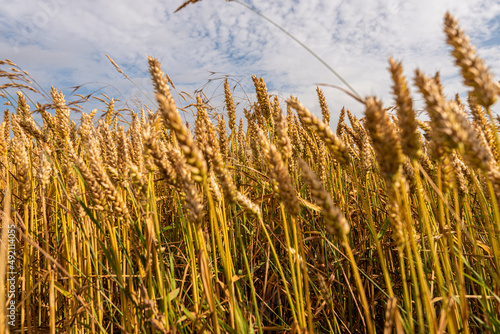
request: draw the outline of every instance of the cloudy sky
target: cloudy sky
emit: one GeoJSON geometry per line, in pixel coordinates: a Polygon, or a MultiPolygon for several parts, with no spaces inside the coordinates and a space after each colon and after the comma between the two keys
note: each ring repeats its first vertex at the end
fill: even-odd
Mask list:
{"type": "MultiPolygon", "coordinates": [[[[216,107],[221,106],[222,78],[228,74],[235,88],[234,95],[241,109],[248,99],[255,102],[251,75],[263,76],[269,91],[283,99],[295,94],[310,109],[319,115],[319,106],[315,93],[316,83],[324,83],[342,86],[341,81],[307,51],[274,26],[239,3],[220,0],[204,0],[173,13],[185,0],[112,1],[94,0],[83,1],[69,0],[0,0],[0,58],[8,58],[25,70],[47,91],[53,85],[68,95],[67,100],[77,99],[70,95],[74,86],[83,85],[77,93],[102,93],[121,100],[119,105],[137,109],[135,99],[151,106],[151,84],[147,71],[147,55],[157,56],[176,87],[177,94],[182,91],[192,94],[201,87],[216,107]],[[109,54],[134,82],[136,86],[121,75],[105,57],[109,54]]],[[[466,92],[454,66],[442,30],[444,13],[449,10],[457,17],[498,80],[500,72],[500,3],[496,0],[409,0],[349,0],[239,0],[266,16],[305,44],[344,78],[362,96],[377,94],[387,106],[392,103],[387,58],[391,56],[404,62],[405,72],[411,80],[417,67],[431,75],[440,70],[448,95],[466,92]]],[[[335,123],[342,105],[360,115],[363,111],[362,106],[343,92],[325,86],[324,91],[335,123]]],[[[88,112],[94,108],[104,108],[100,102],[92,101],[84,105],[88,112]]],[[[176,94],[179,105],[185,105],[193,101],[184,101],[176,94]]],[[[31,95],[33,100],[43,102],[43,97],[31,95]]]]}

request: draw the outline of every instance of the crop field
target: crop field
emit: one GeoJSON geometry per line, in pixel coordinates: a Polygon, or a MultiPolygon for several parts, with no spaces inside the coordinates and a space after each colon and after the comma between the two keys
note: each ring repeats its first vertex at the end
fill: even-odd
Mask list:
{"type": "Polygon", "coordinates": [[[0,333],[476,333],[500,333],[500,159],[499,118],[492,112],[500,87],[454,17],[446,13],[443,32],[469,91],[468,99],[444,95],[439,73],[426,74],[417,70],[410,79],[403,76],[403,63],[390,58],[387,73],[392,79],[393,101],[386,106],[374,95],[360,99],[366,112],[358,118],[346,108],[331,111],[320,87],[316,90],[323,115],[315,115],[293,95],[285,100],[268,93],[264,79],[253,76],[256,103],[248,103],[241,118],[237,118],[233,87],[227,78],[224,83],[225,105],[215,109],[202,93],[195,97],[180,93],[187,105],[181,109],[172,96],[175,87],[155,57],[147,58],[156,104],[136,110],[116,110],[113,97],[100,96],[103,110],[86,110],[53,87],[48,96],[37,89],[31,76],[9,60],[0,61],[1,95],[10,102],[0,125],[0,212],[2,216],[0,259],[0,333]],[[195,116],[194,124],[186,124],[181,116],[190,110],[195,116]],[[27,98],[28,93],[52,101],[43,105],[27,98]],[[425,110],[418,116],[413,100],[425,101],[425,110]],[[332,114],[341,114],[338,124],[329,123],[332,114]]]}

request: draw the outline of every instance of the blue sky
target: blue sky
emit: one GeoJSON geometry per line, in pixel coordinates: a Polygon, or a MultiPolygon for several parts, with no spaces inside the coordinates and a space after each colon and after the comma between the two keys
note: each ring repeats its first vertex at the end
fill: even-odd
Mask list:
{"type": "MultiPolygon", "coordinates": [[[[222,80],[213,80],[229,74],[235,87],[236,102],[254,101],[251,74],[263,76],[269,90],[283,99],[295,94],[309,109],[320,114],[315,92],[316,82],[342,86],[341,82],[312,56],[283,33],[251,11],[236,3],[219,0],[204,0],[173,14],[183,0],[115,1],[91,0],[87,1],[65,0],[0,0],[0,58],[8,58],[25,70],[47,91],[52,85],[69,95],[73,86],[84,85],[79,92],[83,94],[95,91],[123,101],[117,106],[128,106],[137,110],[134,99],[153,107],[147,98],[131,83],[123,78],[107,60],[106,53],[112,57],[141,90],[151,95],[152,87],[147,71],[147,55],[158,57],[179,92],[184,91],[194,96],[193,92],[203,87],[214,106],[221,108],[222,80]]],[[[329,0],[298,0],[290,1],[240,0],[265,15],[288,31],[314,51],[342,76],[362,96],[377,94],[387,107],[392,103],[387,58],[391,56],[404,62],[405,72],[411,81],[415,69],[419,68],[430,74],[440,71],[448,95],[466,92],[451,58],[442,29],[444,12],[449,10],[456,16],[498,80],[500,72],[500,3],[496,0],[405,1],[401,0],[329,0]]],[[[339,111],[344,105],[361,116],[363,107],[344,93],[325,86],[324,91],[332,113],[332,124],[336,123],[339,111]]],[[[99,101],[92,101],[83,105],[87,112],[103,106],[99,101]]],[[[181,106],[193,101],[183,101],[177,94],[176,99],[181,106]]],[[[32,99],[44,103],[43,97],[31,95],[32,99]]],[[[415,100],[422,100],[415,93],[415,100]]]]}

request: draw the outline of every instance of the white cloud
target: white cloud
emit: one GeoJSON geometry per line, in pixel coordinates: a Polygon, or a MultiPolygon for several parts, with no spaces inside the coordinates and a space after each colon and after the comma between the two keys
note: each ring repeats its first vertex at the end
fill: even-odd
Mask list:
{"type": "MultiPolygon", "coordinates": [[[[312,56],[282,32],[257,15],[237,3],[218,0],[204,0],[173,14],[174,10],[184,1],[122,1],[27,0],[20,2],[3,2],[0,17],[0,46],[3,58],[9,58],[26,70],[46,89],[53,85],[61,89],[86,83],[88,91],[110,85],[103,90],[111,96],[126,100],[136,95],[148,102],[131,83],[125,80],[106,59],[105,54],[110,54],[143,91],[151,92],[147,69],[147,54],[158,57],[178,89],[191,93],[209,80],[209,70],[242,78],[242,85],[248,94],[252,93],[251,74],[263,76],[270,90],[285,98],[290,94],[298,96],[307,107],[319,113],[314,84],[322,82],[342,86],[341,82],[312,56]]],[[[376,93],[386,105],[391,103],[387,57],[391,56],[404,62],[405,72],[411,81],[416,67],[430,74],[441,70],[448,95],[464,91],[449,53],[442,30],[444,12],[449,10],[456,15],[476,46],[489,41],[488,45],[478,50],[494,73],[500,74],[500,46],[491,41],[499,41],[500,4],[494,0],[466,1],[404,1],[400,0],[354,1],[305,0],[285,1],[243,0],[284,28],[318,54],[363,96],[376,93]]],[[[344,104],[360,116],[363,107],[342,92],[324,87],[327,100],[335,115],[344,104]]],[[[212,90],[219,86],[218,97],[221,93],[220,85],[214,83],[207,86],[212,90]]]]}

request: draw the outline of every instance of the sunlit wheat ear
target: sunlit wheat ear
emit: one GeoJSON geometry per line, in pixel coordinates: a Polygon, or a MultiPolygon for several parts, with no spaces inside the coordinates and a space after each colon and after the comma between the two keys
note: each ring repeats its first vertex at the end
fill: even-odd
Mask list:
{"type": "Polygon", "coordinates": [[[464,133],[462,141],[458,145],[460,152],[470,163],[477,166],[477,168],[484,164],[497,166],[494,158],[493,151],[489,145],[486,138],[480,138],[481,132],[480,127],[476,130],[469,121],[465,112],[456,102],[450,100],[449,104],[450,112],[454,115],[455,121],[460,126],[460,131],[464,133]]]}
{"type": "Polygon", "coordinates": [[[347,114],[353,130],[354,130],[354,138],[359,141],[360,133],[364,131],[364,129],[358,117],[352,114],[352,113],[348,108],[347,110],[347,114]]]}
{"type": "Polygon", "coordinates": [[[422,153],[420,134],[418,131],[418,124],[416,118],[416,113],[413,107],[413,103],[407,81],[403,74],[403,67],[401,62],[397,62],[392,58],[389,59],[390,66],[390,70],[393,82],[393,93],[397,107],[398,125],[401,129],[400,136],[403,153],[407,155],[412,160],[417,160],[422,153]]]}
{"type": "Polygon", "coordinates": [[[258,125],[253,121],[249,118],[248,124],[248,128],[247,137],[249,138],[249,142],[250,148],[248,157],[253,160],[254,165],[260,168],[262,165],[262,149],[259,144],[259,140],[257,132],[258,125]]]}
{"type": "Polygon", "coordinates": [[[450,159],[450,155],[446,155],[441,158],[440,162],[441,166],[441,182],[443,190],[443,192],[445,192],[449,189],[453,189],[454,188],[456,184],[455,180],[455,176],[453,172],[453,167],[452,162],[450,159]]]}
{"type": "Polygon", "coordinates": [[[67,106],[65,100],[64,95],[53,87],[52,87],[50,92],[55,108],[55,125],[58,132],[58,137],[62,138],[60,144],[64,144],[63,140],[67,136],[69,136],[70,110],[67,106]]]}
{"type": "Polygon", "coordinates": [[[381,101],[374,97],[368,97],[365,102],[366,107],[365,116],[366,121],[365,125],[372,140],[374,150],[375,150],[381,173],[388,180],[393,180],[399,173],[401,164],[403,163],[403,158],[400,141],[396,132],[386,112],[383,110],[381,101]]]}
{"type": "Polygon", "coordinates": [[[226,108],[228,116],[229,122],[229,129],[233,132],[235,131],[236,127],[236,111],[234,102],[232,94],[230,88],[229,83],[227,77],[224,82],[224,89],[226,108]]]}
{"type": "Polygon", "coordinates": [[[350,110],[347,110],[347,114],[352,127],[353,128],[350,128],[346,125],[344,125],[344,131],[349,134],[350,138],[352,138],[352,141],[356,144],[357,148],[361,149],[363,145],[363,136],[367,134],[365,129],[359,120],[356,116],[352,114],[350,110]]]}
{"type": "Polygon", "coordinates": [[[94,129],[92,122],[92,119],[89,114],[83,112],[80,121],[80,125],[79,132],[81,139],[82,143],[87,143],[94,129]]]}
{"type": "Polygon", "coordinates": [[[222,202],[223,198],[223,196],[216,178],[212,170],[211,172],[210,170],[208,180],[211,193],[211,194],[215,201],[220,202],[222,202]]]}
{"type": "Polygon", "coordinates": [[[281,108],[279,108],[274,112],[275,132],[280,151],[282,153],[283,161],[291,163],[292,161],[292,147],[290,139],[288,135],[288,123],[282,112],[281,108]]]}
{"type": "Polygon", "coordinates": [[[11,123],[12,132],[14,133],[14,137],[21,141],[25,146],[28,145],[29,140],[27,137],[25,133],[22,129],[20,125],[20,121],[21,121],[19,116],[13,113],[11,123]]]}
{"type": "Polygon", "coordinates": [[[260,207],[249,199],[246,195],[243,194],[238,191],[236,194],[237,200],[238,203],[244,208],[253,214],[258,217],[262,217],[262,212],[260,207]]]}
{"type": "Polygon", "coordinates": [[[439,149],[454,149],[459,148],[462,152],[464,157],[473,168],[478,168],[484,171],[488,171],[492,156],[490,151],[485,149],[484,145],[480,144],[477,133],[470,125],[463,110],[453,101],[446,101],[438,83],[433,79],[428,78],[424,74],[417,70],[415,80],[417,86],[424,97],[427,106],[426,110],[431,118],[431,134],[439,149]]]}
{"type": "Polygon", "coordinates": [[[321,110],[322,112],[322,122],[328,125],[330,121],[330,112],[324,95],[322,90],[318,87],[316,87],[316,91],[318,96],[319,101],[321,110]]]}
{"type": "Polygon", "coordinates": [[[166,96],[170,95],[170,89],[168,86],[166,77],[161,69],[161,65],[159,61],[152,57],[148,56],[149,72],[152,78],[153,83],[154,87],[155,93],[161,95],[166,96]]]}
{"type": "Polygon", "coordinates": [[[323,142],[319,142],[318,146],[318,159],[317,168],[319,176],[321,183],[326,185],[327,183],[327,175],[326,171],[327,167],[325,163],[323,162],[327,161],[327,157],[326,148],[325,144],[323,142]]]}
{"type": "MultiPolygon", "coordinates": [[[[360,159],[360,151],[357,145],[355,145],[355,141],[354,141],[352,136],[348,135],[346,130],[346,132],[344,132],[342,140],[345,144],[348,151],[351,157],[351,161],[359,163],[360,159]]],[[[347,170],[348,173],[351,170],[347,170]]]]}
{"type": "Polygon", "coordinates": [[[346,109],[343,107],[341,110],[337,126],[336,131],[337,136],[340,138],[342,137],[344,129],[345,121],[346,109]]]}
{"type": "Polygon", "coordinates": [[[232,178],[230,174],[225,167],[224,164],[223,158],[220,151],[219,142],[217,139],[217,135],[213,124],[209,119],[206,124],[208,141],[206,152],[209,159],[217,176],[221,182],[221,183],[225,197],[226,195],[231,203],[236,201],[236,187],[233,182],[232,178]]]}
{"type": "Polygon", "coordinates": [[[313,200],[322,208],[322,214],[325,220],[326,226],[326,230],[336,236],[340,240],[344,240],[344,236],[348,234],[350,230],[349,224],[342,213],[339,208],[334,205],[330,194],[326,191],[321,183],[310,169],[306,162],[301,159],[299,159],[297,163],[302,172],[302,177],[305,183],[310,187],[313,200]]]}
{"type": "Polygon", "coordinates": [[[462,194],[466,194],[469,192],[468,189],[468,184],[466,179],[465,178],[464,171],[466,168],[465,164],[463,163],[456,152],[454,152],[451,157],[455,176],[456,184],[457,182],[458,189],[462,194]]]}
{"type": "MultiPolygon", "coordinates": [[[[53,139],[51,140],[47,139],[47,143],[52,146],[55,144],[53,142],[55,137],[57,137],[57,132],[55,124],[56,123],[55,118],[55,117],[51,115],[48,111],[46,111],[45,107],[39,104],[37,104],[36,108],[37,112],[39,112],[42,117],[43,121],[43,131],[44,131],[48,138],[53,139]]],[[[59,139],[55,140],[59,142],[59,139]]]]}
{"type": "Polygon", "coordinates": [[[247,148],[246,137],[245,133],[244,126],[243,118],[240,118],[240,121],[238,129],[238,157],[241,163],[244,163],[246,159],[246,152],[247,148]]]}
{"type": "Polygon", "coordinates": [[[415,191],[416,187],[415,178],[415,172],[409,159],[410,158],[406,158],[403,164],[403,174],[410,187],[411,192],[415,191]]]}
{"type": "Polygon", "coordinates": [[[117,135],[117,139],[118,159],[117,169],[120,174],[120,180],[124,181],[125,177],[128,173],[128,167],[131,162],[129,151],[129,142],[127,137],[123,126],[119,126],[117,135]]]}
{"type": "Polygon", "coordinates": [[[5,129],[7,126],[7,122],[4,121],[0,123],[0,157],[2,157],[6,156],[7,152],[7,150],[8,138],[7,141],[3,135],[2,135],[5,130],[5,129]]]}
{"type": "Polygon", "coordinates": [[[228,143],[226,125],[223,115],[218,115],[218,121],[217,130],[219,138],[219,143],[220,151],[223,156],[227,156],[229,150],[228,147],[228,143]]]}
{"type": "Polygon", "coordinates": [[[323,151],[325,157],[323,159],[326,157],[326,153],[325,144],[319,137],[315,132],[311,132],[310,135],[311,142],[311,146],[310,147],[314,157],[315,167],[315,168],[318,172],[322,167],[320,162],[323,161],[321,156],[322,152],[320,151],[323,151]]]}
{"type": "Polygon", "coordinates": [[[50,162],[47,156],[50,156],[51,153],[49,149],[45,146],[40,149],[39,156],[39,161],[38,172],[37,176],[42,189],[45,189],[49,183],[50,182],[50,178],[52,174],[52,167],[50,162]]]}
{"type": "Polygon", "coordinates": [[[500,160],[500,152],[497,148],[495,141],[495,132],[492,124],[488,118],[482,106],[475,103],[474,98],[471,93],[469,94],[468,101],[469,109],[475,123],[478,124],[481,130],[484,134],[491,150],[498,163],[500,160]]]}
{"type": "Polygon", "coordinates": [[[190,131],[185,126],[179,114],[174,101],[170,94],[167,96],[157,94],[156,97],[160,107],[160,112],[165,122],[166,126],[174,132],[180,147],[186,157],[187,163],[191,168],[191,172],[195,181],[200,182],[206,179],[207,175],[206,163],[199,149],[195,144],[190,131]]]}
{"type": "Polygon", "coordinates": [[[464,32],[458,25],[458,21],[447,11],[444,20],[444,28],[447,38],[447,43],[453,47],[452,55],[455,59],[455,63],[461,68],[461,72],[464,79],[465,84],[473,88],[473,95],[478,104],[488,108],[495,103],[500,92],[500,85],[494,80],[492,75],[482,59],[476,55],[476,50],[470,43],[468,36],[464,32]]]}
{"type": "Polygon", "coordinates": [[[24,95],[21,91],[16,92],[18,96],[17,109],[17,113],[19,124],[24,130],[26,135],[43,141],[45,139],[44,136],[36,124],[32,117],[29,104],[28,104],[24,95]]]}
{"type": "Polygon", "coordinates": [[[373,149],[370,143],[369,138],[367,133],[365,133],[362,137],[362,146],[360,151],[361,169],[362,175],[365,175],[373,169],[372,156],[373,149]]]}
{"type": "Polygon", "coordinates": [[[349,164],[349,156],[348,151],[345,145],[332,131],[329,126],[325,124],[316,117],[308,110],[295,98],[290,98],[287,102],[296,110],[301,122],[305,124],[323,140],[335,159],[339,161],[339,163],[344,164],[349,164]]]}
{"type": "Polygon", "coordinates": [[[131,158],[133,162],[137,167],[137,170],[141,176],[144,172],[144,162],[143,141],[141,133],[144,126],[140,122],[135,114],[133,114],[133,118],[132,123],[130,130],[130,135],[132,144],[131,147],[131,158]]]}
{"type": "Polygon", "coordinates": [[[256,124],[261,128],[266,128],[266,123],[265,119],[263,115],[263,110],[262,112],[260,105],[257,103],[253,103],[250,110],[245,115],[247,118],[256,124]]]}
{"type": "Polygon", "coordinates": [[[8,109],[7,108],[4,112],[4,118],[2,123],[5,123],[5,126],[3,132],[0,132],[0,136],[3,136],[6,143],[8,141],[10,137],[10,113],[8,109]]]}
{"type": "Polygon", "coordinates": [[[30,169],[29,160],[25,145],[25,141],[21,139],[16,137],[13,142],[13,153],[14,161],[16,168],[16,177],[19,189],[19,197],[24,201],[28,200],[31,196],[31,192],[30,169]]]}
{"type": "Polygon", "coordinates": [[[259,143],[261,146],[269,168],[271,178],[277,186],[277,190],[286,211],[291,215],[298,215],[300,212],[300,206],[287,168],[284,164],[281,154],[274,144],[270,143],[262,130],[258,128],[259,143]]]}
{"type": "MultiPolygon", "coordinates": [[[[206,125],[207,129],[208,143],[206,151],[208,159],[210,160],[214,171],[221,183],[224,196],[228,198],[229,202],[235,203],[236,202],[241,205],[241,206],[255,215],[261,216],[260,208],[244,195],[238,191],[228,170],[225,168],[223,159],[220,153],[219,142],[218,142],[215,128],[213,123],[208,119],[206,125]]],[[[218,197],[217,183],[213,181],[213,190],[218,197]]]]}
{"type": "Polygon", "coordinates": [[[143,128],[142,139],[143,137],[144,148],[145,154],[151,156],[151,157],[165,179],[166,179],[167,183],[173,186],[177,186],[177,176],[173,166],[167,159],[165,151],[161,152],[158,142],[157,134],[153,130],[150,124],[148,124],[143,128]]]}
{"type": "Polygon", "coordinates": [[[86,184],[86,186],[95,205],[94,209],[99,210],[103,210],[106,203],[106,199],[96,178],[95,178],[83,159],[76,152],[71,142],[67,139],[68,156],[71,160],[79,172],[86,184]]]}
{"type": "Polygon", "coordinates": [[[95,138],[92,138],[87,146],[87,153],[89,161],[89,165],[92,173],[95,178],[99,184],[103,189],[104,193],[107,198],[113,212],[119,217],[128,217],[129,213],[126,204],[122,198],[109,178],[106,172],[101,159],[101,152],[95,138]]]}
{"type": "MultiPolygon", "coordinates": [[[[252,77],[256,91],[258,102],[260,109],[260,113],[264,118],[269,128],[272,129],[274,128],[274,124],[272,114],[271,105],[269,100],[269,96],[265,82],[262,78],[257,78],[254,74],[252,77]]],[[[262,127],[262,123],[258,125],[262,127]]]]}
{"type": "Polygon", "coordinates": [[[438,82],[434,79],[427,77],[417,69],[415,72],[415,83],[425,100],[426,104],[426,110],[430,117],[431,131],[432,139],[442,146],[441,150],[447,149],[452,149],[456,148],[456,144],[463,139],[464,133],[457,127],[458,125],[454,120],[453,116],[450,112],[449,106],[443,94],[442,89],[438,82]]]}
{"type": "Polygon", "coordinates": [[[305,157],[310,158],[314,157],[315,150],[314,143],[311,137],[304,127],[303,127],[298,123],[297,122],[298,125],[300,140],[303,144],[303,150],[302,155],[305,157]]]}
{"type": "Polygon", "coordinates": [[[24,118],[31,115],[31,112],[30,107],[24,96],[24,94],[20,91],[16,91],[17,97],[17,113],[18,115],[23,117],[24,118]]]}
{"type": "Polygon", "coordinates": [[[100,128],[99,126],[100,132],[101,137],[99,143],[102,149],[105,158],[104,162],[110,167],[116,168],[118,161],[118,154],[116,142],[114,137],[112,131],[105,122],[100,122],[100,128]]]}
{"type": "Polygon", "coordinates": [[[204,149],[207,143],[207,131],[206,122],[209,120],[207,111],[199,94],[196,97],[197,102],[196,105],[197,113],[195,119],[195,140],[200,150],[204,151],[204,149]]]}
{"type": "Polygon", "coordinates": [[[104,111],[105,116],[104,119],[105,125],[109,127],[110,126],[113,124],[113,120],[115,109],[115,100],[113,99],[109,99],[109,101],[102,99],[98,99],[101,101],[105,104],[107,108],[104,111]]]}
{"type": "MultiPolygon", "coordinates": [[[[300,157],[303,149],[302,144],[300,140],[300,136],[297,129],[294,118],[297,117],[291,112],[291,108],[287,103],[287,111],[289,108],[286,119],[288,130],[287,134],[289,139],[292,150],[292,158],[294,165],[296,160],[300,157]]],[[[292,170],[292,166],[291,164],[289,170],[292,170]]]]}
{"type": "Polygon", "coordinates": [[[159,61],[151,57],[148,57],[150,72],[156,92],[156,98],[159,104],[159,111],[165,123],[166,127],[174,132],[180,147],[186,157],[187,163],[191,168],[191,172],[195,181],[200,182],[207,178],[206,169],[206,165],[201,153],[195,144],[191,133],[187,128],[181,118],[167,84],[167,79],[163,73],[159,61]]]}
{"type": "Polygon", "coordinates": [[[293,128],[294,130],[293,137],[297,146],[296,149],[298,154],[297,157],[299,157],[303,155],[306,149],[306,143],[304,142],[303,133],[305,133],[305,131],[300,123],[299,119],[298,118],[294,113],[293,118],[293,128]]]}
{"type": "MultiPolygon", "coordinates": [[[[271,104],[271,116],[273,119],[274,128],[273,129],[272,136],[276,137],[276,127],[275,120],[276,122],[277,113],[281,112],[281,109],[278,96],[274,96],[273,102],[271,104]]],[[[273,139],[276,140],[276,138],[273,139]]]]}

